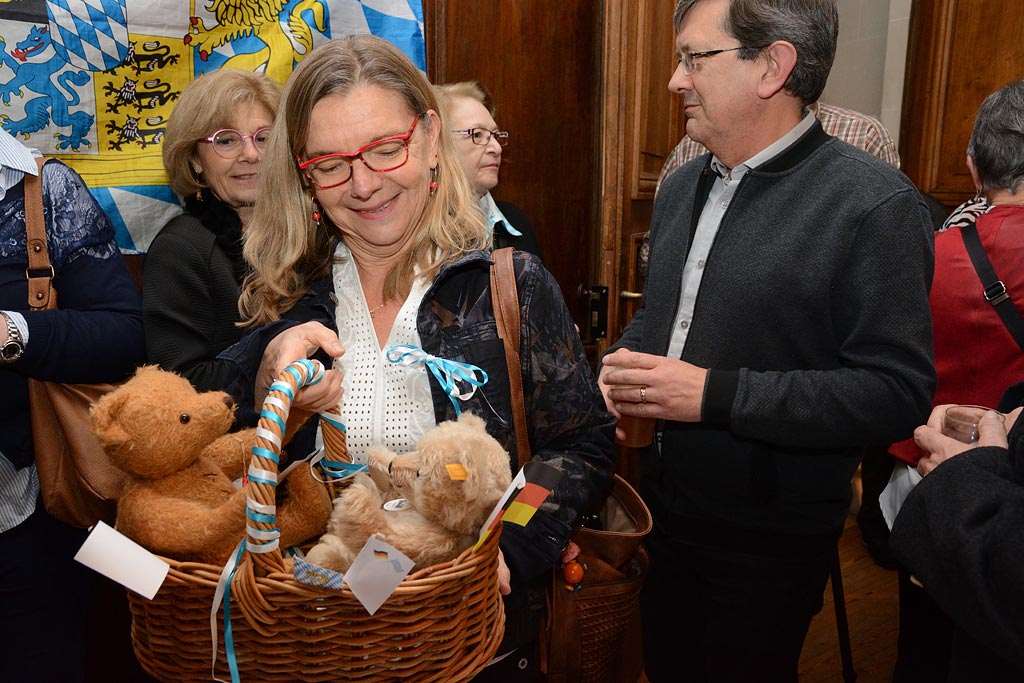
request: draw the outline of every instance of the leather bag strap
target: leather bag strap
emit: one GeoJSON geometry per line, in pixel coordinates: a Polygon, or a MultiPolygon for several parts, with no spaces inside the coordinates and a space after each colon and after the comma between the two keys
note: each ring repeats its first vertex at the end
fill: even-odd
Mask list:
{"type": "Polygon", "coordinates": [[[512,256],[513,248],[507,247],[496,250],[491,254],[494,262],[490,274],[492,303],[499,337],[503,342],[509,379],[509,386],[519,468],[532,458],[528,434],[519,352],[520,346],[520,313],[517,287],[512,256]]]}
{"type": "Polygon", "coordinates": [[[25,228],[26,226],[28,267],[26,273],[28,284],[28,305],[31,310],[42,310],[56,307],[56,294],[52,286],[54,271],[49,257],[44,218],[41,177],[46,158],[37,158],[38,175],[24,174],[24,182],[25,228]]]}
{"type": "Polygon", "coordinates": [[[983,287],[983,296],[994,308],[1020,348],[1024,352],[1024,322],[1009,296],[1004,282],[998,277],[981,241],[975,225],[966,225],[959,230],[970,258],[983,287]]]}

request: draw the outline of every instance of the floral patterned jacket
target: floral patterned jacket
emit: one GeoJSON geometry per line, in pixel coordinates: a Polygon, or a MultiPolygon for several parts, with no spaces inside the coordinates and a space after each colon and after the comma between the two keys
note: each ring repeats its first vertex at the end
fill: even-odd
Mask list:
{"type": "MultiPolygon", "coordinates": [[[[552,566],[566,544],[579,513],[600,504],[610,485],[615,418],[607,410],[558,286],[536,256],[515,251],[514,261],[521,312],[520,356],[523,388],[533,458],[558,468],[563,475],[553,495],[525,528],[506,524],[500,543],[515,581],[532,581],[552,566]]],[[[488,373],[488,382],[460,407],[476,414],[486,420],[488,431],[512,453],[512,470],[518,470],[507,371],[502,341],[498,337],[490,293],[490,253],[477,251],[442,269],[426,293],[419,309],[417,324],[423,349],[434,356],[476,365],[488,373]]],[[[336,331],[334,293],[330,277],[316,283],[299,303],[285,314],[286,318],[258,329],[222,354],[240,364],[245,383],[233,391],[237,400],[251,402],[256,375],[265,345],[283,329],[314,319],[336,331]]],[[[436,422],[456,418],[451,400],[431,374],[431,389],[436,422]]]]}
{"type": "MultiPolygon", "coordinates": [[[[615,418],[608,412],[557,284],[536,256],[516,251],[514,261],[521,312],[520,357],[523,389],[532,457],[555,467],[563,473],[554,493],[525,527],[505,524],[499,543],[512,575],[512,594],[505,598],[505,636],[498,653],[506,653],[536,637],[544,607],[544,579],[566,545],[579,513],[599,506],[610,488],[615,418]]],[[[488,431],[511,452],[510,468],[518,470],[506,363],[502,341],[498,337],[490,292],[490,253],[477,251],[444,268],[426,292],[418,313],[417,325],[423,349],[434,356],[476,365],[488,373],[488,382],[460,406],[464,409],[484,418],[488,431]]],[[[281,331],[302,322],[316,320],[336,331],[334,283],[328,277],[314,284],[304,298],[285,315],[287,319],[259,328],[220,355],[241,365],[242,384],[232,391],[237,401],[251,404],[258,367],[266,344],[281,331]]],[[[432,401],[437,423],[455,418],[454,407],[436,380],[430,374],[432,401]]],[[[320,360],[328,364],[331,360],[322,354],[320,360]]]]}

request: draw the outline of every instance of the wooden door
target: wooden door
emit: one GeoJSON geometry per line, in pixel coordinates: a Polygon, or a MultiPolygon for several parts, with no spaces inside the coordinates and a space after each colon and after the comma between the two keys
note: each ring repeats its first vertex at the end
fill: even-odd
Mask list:
{"type": "Polygon", "coordinates": [[[600,235],[601,253],[595,272],[599,273],[600,283],[609,287],[608,335],[597,343],[599,352],[618,339],[623,328],[637,310],[644,282],[638,267],[638,256],[643,237],[649,228],[657,179],[667,155],[684,134],[684,120],[680,98],[668,90],[668,82],[675,67],[673,15],[675,0],[638,0],[634,2],[607,3],[604,19],[602,146],[600,235]]]}
{"type": "Polygon", "coordinates": [[[497,104],[497,124],[510,132],[510,142],[503,155],[500,180],[493,196],[519,205],[530,222],[543,250],[545,265],[559,283],[575,321],[586,334],[586,300],[580,293],[585,282],[591,282],[589,255],[596,250],[598,231],[597,171],[600,147],[598,124],[600,109],[600,5],[590,0],[426,0],[425,8],[428,75],[435,84],[478,78],[491,92],[497,104]]]}
{"type": "Polygon", "coordinates": [[[636,269],[637,248],[648,227],[656,182],[662,163],[683,132],[681,105],[666,88],[674,66],[673,0],[425,0],[428,75],[435,84],[477,78],[492,91],[498,106],[497,123],[511,132],[495,197],[519,204],[531,222],[544,251],[545,263],[557,280],[593,358],[618,337],[623,326],[636,309],[637,301],[621,294],[642,291],[642,279],[636,269]],[[607,303],[590,298],[602,286],[608,289],[607,303]],[[591,323],[599,319],[603,334],[592,334],[591,323]]]}
{"type": "Polygon", "coordinates": [[[919,188],[952,208],[974,195],[975,189],[965,164],[966,150],[977,110],[985,96],[1010,82],[1024,77],[1024,4],[1019,0],[916,0],[913,6],[908,47],[907,75],[900,135],[903,169],[919,188]]]}

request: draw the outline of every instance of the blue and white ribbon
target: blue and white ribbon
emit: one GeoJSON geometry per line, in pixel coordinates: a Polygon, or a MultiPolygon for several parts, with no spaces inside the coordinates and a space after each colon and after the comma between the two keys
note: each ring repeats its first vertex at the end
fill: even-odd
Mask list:
{"type": "Polygon", "coordinates": [[[232,683],[240,683],[240,679],[234,647],[230,611],[230,585],[246,546],[244,538],[232,553],[224,567],[219,578],[211,608],[210,618],[212,651],[211,676],[212,680],[225,683],[222,679],[216,678],[216,669],[218,642],[217,613],[220,607],[224,607],[224,620],[225,652],[232,683]]]}
{"type": "MultiPolygon", "coordinates": [[[[332,460],[327,458],[325,449],[320,447],[304,460],[311,467],[319,463],[325,475],[334,480],[339,481],[352,476],[361,472],[368,471],[368,467],[364,464],[359,464],[337,460],[332,460]]],[[[313,475],[318,481],[322,481],[316,475],[314,470],[313,475]]]]}
{"type": "Polygon", "coordinates": [[[397,344],[388,348],[386,355],[389,362],[407,366],[411,366],[416,363],[421,363],[427,367],[437,380],[452,402],[456,416],[461,415],[461,409],[458,402],[472,398],[478,388],[487,383],[488,375],[484,370],[474,365],[437,357],[429,354],[420,347],[406,344],[397,344]],[[459,383],[469,385],[466,390],[460,389],[459,383]]]}

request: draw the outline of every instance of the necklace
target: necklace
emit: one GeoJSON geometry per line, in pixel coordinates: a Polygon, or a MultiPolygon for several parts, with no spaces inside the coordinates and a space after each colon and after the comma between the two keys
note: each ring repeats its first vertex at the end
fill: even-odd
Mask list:
{"type": "Polygon", "coordinates": [[[374,319],[376,314],[385,306],[389,303],[391,299],[387,299],[379,305],[369,311],[369,315],[371,319],[374,319]]]}

